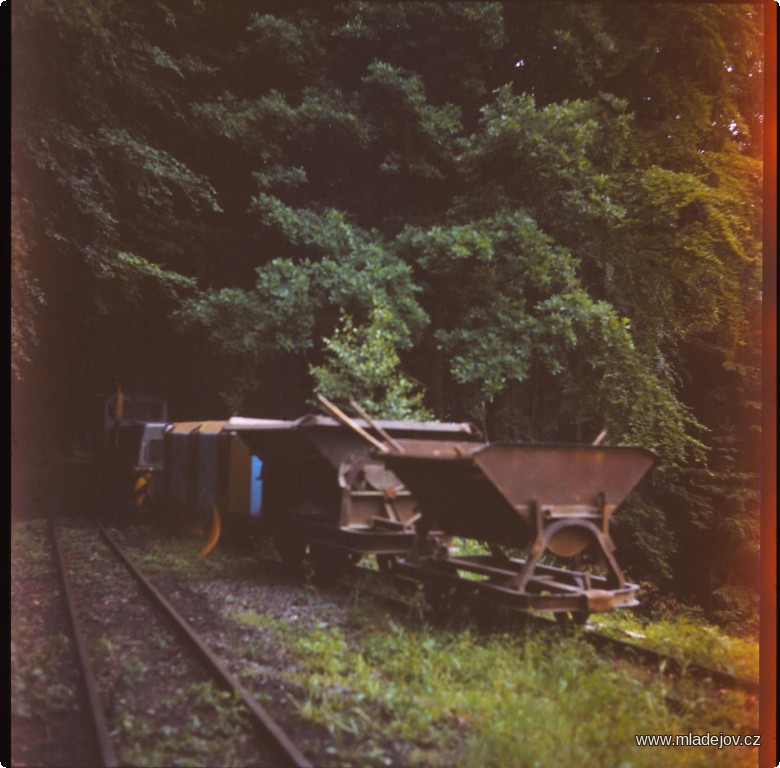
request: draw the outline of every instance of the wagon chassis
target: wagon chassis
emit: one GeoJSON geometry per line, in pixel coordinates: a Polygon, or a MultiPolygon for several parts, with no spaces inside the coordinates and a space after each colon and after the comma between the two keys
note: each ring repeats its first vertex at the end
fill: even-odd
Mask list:
{"type": "Polygon", "coordinates": [[[364,529],[337,527],[325,519],[308,519],[300,515],[295,517],[295,529],[291,531],[290,526],[280,526],[271,529],[271,535],[277,540],[283,539],[306,542],[315,546],[320,545],[336,550],[344,550],[356,555],[405,555],[414,543],[415,533],[401,523],[383,519],[377,519],[373,527],[364,529]]]}
{"type": "Polygon", "coordinates": [[[472,555],[470,556],[423,560],[417,563],[406,560],[399,561],[396,567],[397,576],[415,580],[429,587],[429,597],[452,592],[463,597],[474,595],[488,602],[530,613],[568,613],[585,617],[589,614],[638,605],[636,594],[639,586],[624,581],[620,587],[610,589],[608,577],[564,569],[552,566],[536,564],[532,575],[528,576],[529,560],[507,558],[497,565],[495,555],[472,555]],[[479,580],[463,577],[462,572],[483,578],[479,580]],[[516,586],[522,578],[523,588],[516,586]]]}
{"type": "Polygon", "coordinates": [[[537,534],[526,559],[511,559],[499,545],[490,544],[491,554],[452,557],[440,534],[426,532],[422,525],[407,559],[399,564],[398,573],[440,589],[454,589],[459,592],[477,594],[482,598],[526,612],[568,613],[583,616],[593,612],[600,612],[637,605],[638,586],[626,582],[623,574],[611,553],[614,547],[607,531],[609,519],[604,494],[599,493],[597,506],[559,507],[541,504],[533,498],[527,505],[537,534]],[[604,576],[556,567],[540,563],[552,540],[563,531],[588,536],[602,558],[606,572],[604,576]],[[473,577],[461,576],[461,571],[473,577]]]}
{"type": "Polygon", "coordinates": [[[283,555],[285,544],[292,545],[290,562],[302,559],[305,546],[310,544],[313,553],[324,552],[331,556],[343,554],[345,566],[350,556],[356,560],[365,555],[376,555],[382,564],[392,557],[394,576],[411,579],[428,587],[429,599],[445,599],[455,594],[465,597],[471,596],[522,612],[568,614],[584,618],[590,613],[601,612],[637,605],[638,586],[626,581],[610,552],[611,541],[590,519],[557,519],[551,508],[534,505],[540,519],[539,534],[526,559],[511,558],[498,545],[491,545],[491,554],[455,557],[450,553],[446,538],[441,532],[426,533],[421,530],[415,535],[408,525],[385,519],[375,519],[373,527],[363,530],[335,526],[323,516],[297,517],[294,532],[287,528],[280,531],[273,537],[283,555]],[[605,575],[566,569],[538,562],[547,550],[548,540],[565,527],[584,529],[590,533],[606,564],[605,575]]]}

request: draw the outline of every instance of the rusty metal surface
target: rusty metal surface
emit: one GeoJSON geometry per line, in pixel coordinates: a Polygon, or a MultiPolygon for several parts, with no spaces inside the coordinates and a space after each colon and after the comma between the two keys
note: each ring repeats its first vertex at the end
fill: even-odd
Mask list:
{"type": "MultiPolygon", "coordinates": [[[[369,454],[373,447],[355,432],[330,417],[310,415],[291,422],[239,419],[231,419],[226,428],[236,433],[263,462],[264,508],[268,513],[265,521],[273,530],[291,525],[290,516],[298,518],[318,517],[328,519],[334,527],[362,529],[373,526],[375,520],[396,519],[406,523],[413,515],[413,502],[399,481],[369,454]]],[[[470,425],[385,421],[378,421],[378,425],[395,439],[423,438],[432,439],[457,435],[464,441],[476,437],[470,425]]],[[[372,425],[362,422],[370,432],[372,425]]]]}
{"type": "MultiPolygon", "coordinates": [[[[576,613],[584,615],[637,605],[638,585],[626,583],[620,588],[604,589],[604,578],[594,577],[589,587],[579,586],[560,576],[547,573],[543,567],[537,567],[535,574],[523,590],[519,590],[510,583],[513,575],[523,570],[525,562],[521,560],[512,560],[513,568],[502,572],[504,579],[497,578],[495,572],[491,573],[490,565],[483,568],[479,562],[452,559],[444,562],[416,564],[404,559],[398,563],[396,570],[398,575],[441,588],[446,588],[462,594],[525,612],[536,613],[576,613]],[[464,579],[460,571],[485,576],[483,580],[464,579]]],[[[575,572],[567,572],[570,577],[582,576],[575,572]]]]}
{"type": "Polygon", "coordinates": [[[591,613],[636,605],[637,586],[627,583],[613,556],[608,527],[611,514],[658,460],[654,453],[643,448],[572,445],[407,441],[401,440],[402,451],[381,456],[419,502],[421,518],[413,548],[398,569],[400,573],[438,588],[451,589],[527,612],[571,613],[583,617],[591,613]],[[601,562],[602,574],[596,575],[543,565],[542,557],[548,554],[569,560],[589,547],[601,562]],[[463,558],[451,557],[437,532],[491,543],[492,555],[463,558]],[[522,560],[510,559],[501,548],[506,546],[524,550],[528,556],[522,560]]]}
{"type": "MultiPolygon", "coordinates": [[[[285,454],[293,463],[308,459],[307,452],[301,453],[303,444],[312,444],[318,454],[337,470],[343,462],[359,458],[369,458],[371,445],[333,418],[311,414],[292,421],[250,419],[234,417],[225,423],[225,429],[235,431],[250,447],[257,456],[264,453],[269,456],[285,454]]],[[[395,439],[423,437],[427,440],[450,439],[457,434],[462,440],[475,439],[475,433],[472,425],[461,423],[436,423],[393,421],[376,421],[375,423],[395,439]]],[[[363,420],[354,420],[370,433],[372,426],[363,420]]]]}
{"type": "MultiPolygon", "coordinates": [[[[536,505],[545,521],[588,519],[602,526],[616,508],[658,460],[653,452],[642,448],[624,447],[517,444],[475,444],[400,440],[404,452],[382,457],[420,503],[421,511],[430,526],[455,535],[524,548],[530,545],[539,531],[533,512],[536,505]]],[[[564,549],[567,542],[564,534],[561,544],[564,549]]],[[[573,545],[572,555],[579,549],[573,545]]]]}
{"type": "Polygon", "coordinates": [[[561,507],[593,506],[599,504],[598,496],[603,493],[609,511],[616,508],[658,460],[656,455],[647,449],[631,447],[491,444],[470,452],[482,471],[517,509],[526,510],[529,499],[536,499],[540,504],[561,507]]]}
{"type": "MultiPolygon", "coordinates": [[[[305,443],[311,444],[332,467],[338,468],[343,461],[359,457],[368,458],[372,446],[334,419],[324,416],[308,415],[293,421],[250,419],[234,417],[225,423],[224,429],[236,432],[257,455],[288,453],[292,462],[296,461],[295,453],[305,443]]],[[[475,434],[470,424],[449,424],[390,421],[376,421],[377,425],[397,439],[423,437],[429,440],[446,439],[458,434],[463,440],[474,439],[475,434]]],[[[355,420],[370,432],[371,425],[359,420],[355,420]]]]}
{"type": "MultiPolygon", "coordinates": [[[[307,414],[295,420],[283,420],[257,419],[242,417],[233,417],[226,422],[227,428],[238,431],[291,430],[309,427],[322,427],[343,429],[343,425],[333,418],[316,414],[307,414]]],[[[410,437],[417,433],[428,435],[473,436],[476,432],[471,424],[463,423],[420,422],[372,419],[373,423],[385,430],[394,437],[405,435],[410,437]]],[[[356,423],[369,431],[373,425],[362,419],[355,419],[356,423]]]]}

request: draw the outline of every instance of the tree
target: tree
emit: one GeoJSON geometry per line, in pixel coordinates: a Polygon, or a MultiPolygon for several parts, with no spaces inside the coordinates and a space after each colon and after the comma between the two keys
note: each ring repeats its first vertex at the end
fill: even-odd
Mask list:
{"type": "Polygon", "coordinates": [[[117,378],[131,388],[163,388],[171,344],[168,315],[180,296],[194,291],[197,257],[188,247],[205,229],[197,217],[220,214],[210,182],[177,156],[177,136],[188,129],[180,81],[206,75],[208,69],[194,55],[173,56],[160,47],[168,19],[160,6],[150,16],[129,4],[92,2],[32,3],[13,7],[13,63],[14,269],[17,276],[29,275],[16,283],[46,309],[33,315],[21,292],[15,295],[14,308],[24,315],[25,338],[40,340],[22,392],[37,389],[47,394],[31,411],[40,414],[39,432],[71,440],[77,417],[92,393],[101,391],[117,378]],[[50,394],[55,381],[58,396],[50,394]]]}
{"type": "MultiPolygon", "coordinates": [[[[16,125],[30,126],[15,142],[15,311],[34,319],[48,376],[74,368],[92,387],[108,371],[163,386],[191,410],[297,417],[317,386],[400,414],[423,403],[437,418],[474,419],[494,438],[587,442],[606,425],[612,441],[655,447],[665,463],[619,518],[618,537],[637,574],[688,587],[701,599],[740,580],[755,556],[755,428],[758,423],[756,319],[760,287],[761,20],[754,6],[674,4],[631,6],[562,3],[408,2],[157,4],[148,15],[130,3],[28,3],[15,16],[16,125]],[[398,375],[398,389],[377,386],[379,372],[398,375]]],[[[35,335],[17,322],[19,361],[32,356],[35,335]]]]}
{"type": "Polygon", "coordinates": [[[393,314],[388,308],[377,303],[373,308],[368,326],[356,327],[350,316],[344,314],[332,337],[324,340],[326,363],[310,369],[316,382],[316,391],[332,399],[354,399],[363,410],[371,409],[377,418],[405,420],[429,420],[433,415],[423,405],[423,393],[418,384],[408,378],[400,368],[400,360],[397,350],[399,340],[394,330],[393,314]]]}
{"type": "MultiPolygon", "coordinates": [[[[517,84],[529,83],[541,101],[610,93],[624,101],[632,117],[626,159],[615,175],[612,198],[628,215],[578,250],[592,291],[608,296],[619,313],[630,317],[634,342],[699,422],[698,437],[708,446],[708,465],[681,462],[666,471],[665,487],[655,504],[669,513],[671,533],[680,544],[675,577],[711,606],[733,607],[733,580],[756,579],[758,532],[757,472],[760,415],[757,336],[760,300],[762,23],[760,7],[658,4],[639,14],[629,7],[582,6],[575,8],[550,7],[546,16],[512,40],[518,57],[517,84]],[[549,66],[550,52],[558,64],[549,66]]],[[[633,524],[635,541],[649,518],[642,513],[633,524]]]]}

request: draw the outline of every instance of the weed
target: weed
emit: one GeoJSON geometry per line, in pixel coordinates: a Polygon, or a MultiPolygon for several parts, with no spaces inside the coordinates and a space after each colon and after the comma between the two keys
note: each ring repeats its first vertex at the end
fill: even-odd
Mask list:
{"type": "Polygon", "coordinates": [[[233,550],[218,547],[205,558],[197,557],[203,543],[200,538],[186,534],[166,533],[147,526],[125,529],[120,537],[124,541],[129,541],[135,538],[145,541],[142,547],[126,543],[124,544],[134,560],[150,575],[165,575],[188,581],[199,581],[220,578],[245,578],[254,574],[257,567],[256,560],[248,554],[238,554],[233,550]]]}
{"type": "Polygon", "coordinates": [[[235,612],[230,614],[230,618],[255,628],[275,630],[278,626],[278,622],[267,615],[248,612],[235,612]]]}
{"type": "MultiPolygon", "coordinates": [[[[738,692],[713,692],[688,679],[674,685],[633,666],[606,659],[577,637],[551,634],[479,634],[466,622],[450,628],[427,626],[418,610],[404,620],[389,617],[359,586],[347,597],[345,610],[326,613],[321,590],[304,583],[290,602],[304,619],[293,622],[255,611],[248,600],[237,597],[225,607],[232,624],[231,654],[244,665],[240,677],[275,676],[289,702],[308,721],[323,725],[333,737],[322,755],[325,765],[485,766],[618,765],[646,768],[669,765],[669,751],[636,748],[634,734],[647,733],[753,732],[756,718],[756,701],[738,692]]],[[[242,716],[232,697],[210,684],[183,684],[150,719],[132,700],[130,683],[149,675],[141,659],[123,658],[108,640],[101,649],[118,671],[128,698],[118,725],[126,764],[193,765],[235,763],[242,716]]],[[[625,638],[625,631],[644,636],[636,641],[696,661],[751,675],[757,674],[757,645],[749,640],[729,637],[693,616],[671,615],[672,605],[663,605],[663,620],[643,621],[625,612],[592,617],[598,627],[625,638]]],[[[254,559],[216,550],[203,562],[196,557],[200,543],[183,536],[151,541],[133,554],[146,570],[185,580],[244,578],[257,567],[254,559]]],[[[674,766],[739,766],[754,763],[755,755],[744,750],[675,749],[674,766]]],[[[24,703],[33,668],[50,669],[50,663],[31,666],[27,676],[13,681],[24,703]]],[[[163,637],[151,641],[165,648],[163,637]]]]}
{"type": "Polygon", "coordinates": [[[156,649],[163,650],[171,647],[172,641],[170,636],[160,633],[154,633],[149,639],[150,645],[156,649]]]}
{"type": "Polygon", "coordinates": [[[739,638],[731,636],[698,618],[683,616],[656,621],[643,621],[624,611],[590,617],[591,621],[599,630],[622,639],[626,639],[677,657],[684,661],[693,662],[758,679],[758,643],[748,638],[739,638]]]}
{"type": "Polygon", "coordinates": [[[48,536],[47,530],[48,522],[44,520],[31,520],[29,521],[13,521],[11,528],[11,572],[13,581],[20,577],[33,578],[44,575],[51,570],[51,555],[45,542],[48,536]]]}
{"type": "Polygon", "coordinates": [[[491,550],[487,544],[473,539],[465,539],[456,537],[452,541],[450,548],[450,552],[453,556],[462,557],[473,555],[483,555],[490,554],[491,550]]]}
{"type": "MultiPolygon", "coordinates": [[[[372,745],[405,744],[404,763],[410,765],[444,765],[483,766],[568,764],[654,766],[669,764],[660,750],[637,750],[633,734],[705,732],[739,723],[747,733],[756,704],[743,698],[722,696],[716,703],[699,689],[686,691],[686,706],[671,708],[668,683],[650,680],[646,674],[629,665],[616,665],[580,639],[545,633],[479,635],[469,628],[456,631],[428,626],[410,626],[390,618],[352,596],[346,628],[322,620],[312,627],[290,627],[275,619],[240,617],[243,622],[260,626],[286,640],[293,661],[284,672],[285,679],[298,685],[297,706],[302,716],[326,727],[339,747],[340,764],[365,764],[349,756],[372,745]]],[[[697,765],[703,754],[694,748],[679,750],[679,766],[697,765]]],[[[729,755],[732,765],[746,764],[753,756],[746,752],[729,755]]],[[[708,763],[716,766],[727,759],[720,754],[708,763]]],[[[386,752],[378,752],[373,764],[381,764],[386,752]]],[[[678,626],[684,638],[687,624],[678,626]]]]}
{"type": "Polygon", "coordinates": [[[245,716],[238,699],[209,682],[202,682],[179,687],[162,705],[152,719],[146,712],[137,710],[139,705],[131,700],[126,702],[122,714],[117,716],[117,723],[114,732],[120,739],[123,746],[122,755],[123,763],[130,765],[170,765],[175,766],[234,765],[239,761],[235,745],[241,741],[240,736],[246,728],[245,716]],[[188,712],[187,720],[182,721],[181,711],[188,712]]]}
{"type": "Polygon", "coordinates": [[[11,641],[11,692],[12,712],[16,715],[27,717],[35,716],[45,721],[51,714],[72,710],[76,705],[76,693],[74,688],[62,681],[62,672],[69,646],[69,639],[61,634],[38,640],[33,644],[27,642],[16,632],[16,641],[11,641]]]}

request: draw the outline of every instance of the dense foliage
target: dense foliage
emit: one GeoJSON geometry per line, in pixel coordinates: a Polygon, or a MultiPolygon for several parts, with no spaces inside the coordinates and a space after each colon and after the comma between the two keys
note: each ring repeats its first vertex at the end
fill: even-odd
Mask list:
{"type": "Polygon", "coordinates": [[[309,408],[314,389],[338,398],[352,393],[376,413],[472,419],[493,439],[589,441],[605,426],[612,442],[653,446],[665,464],[622,517],[617,537],[633,575],[671,583],[722,612],[746,610],[757,558],[758,508],[756,494],[760,286],[762,25],[759,6],[682,4],[408,3],[157,2],[151,6],[104,0],[29,1],[14,8],[14,234],[12,343],[20,407],[70,439],[88,412],[90,396],[121,380],[125,389],[155,389],[170,398],[174,418],[244,414],[293,417],[309,408]]]}

